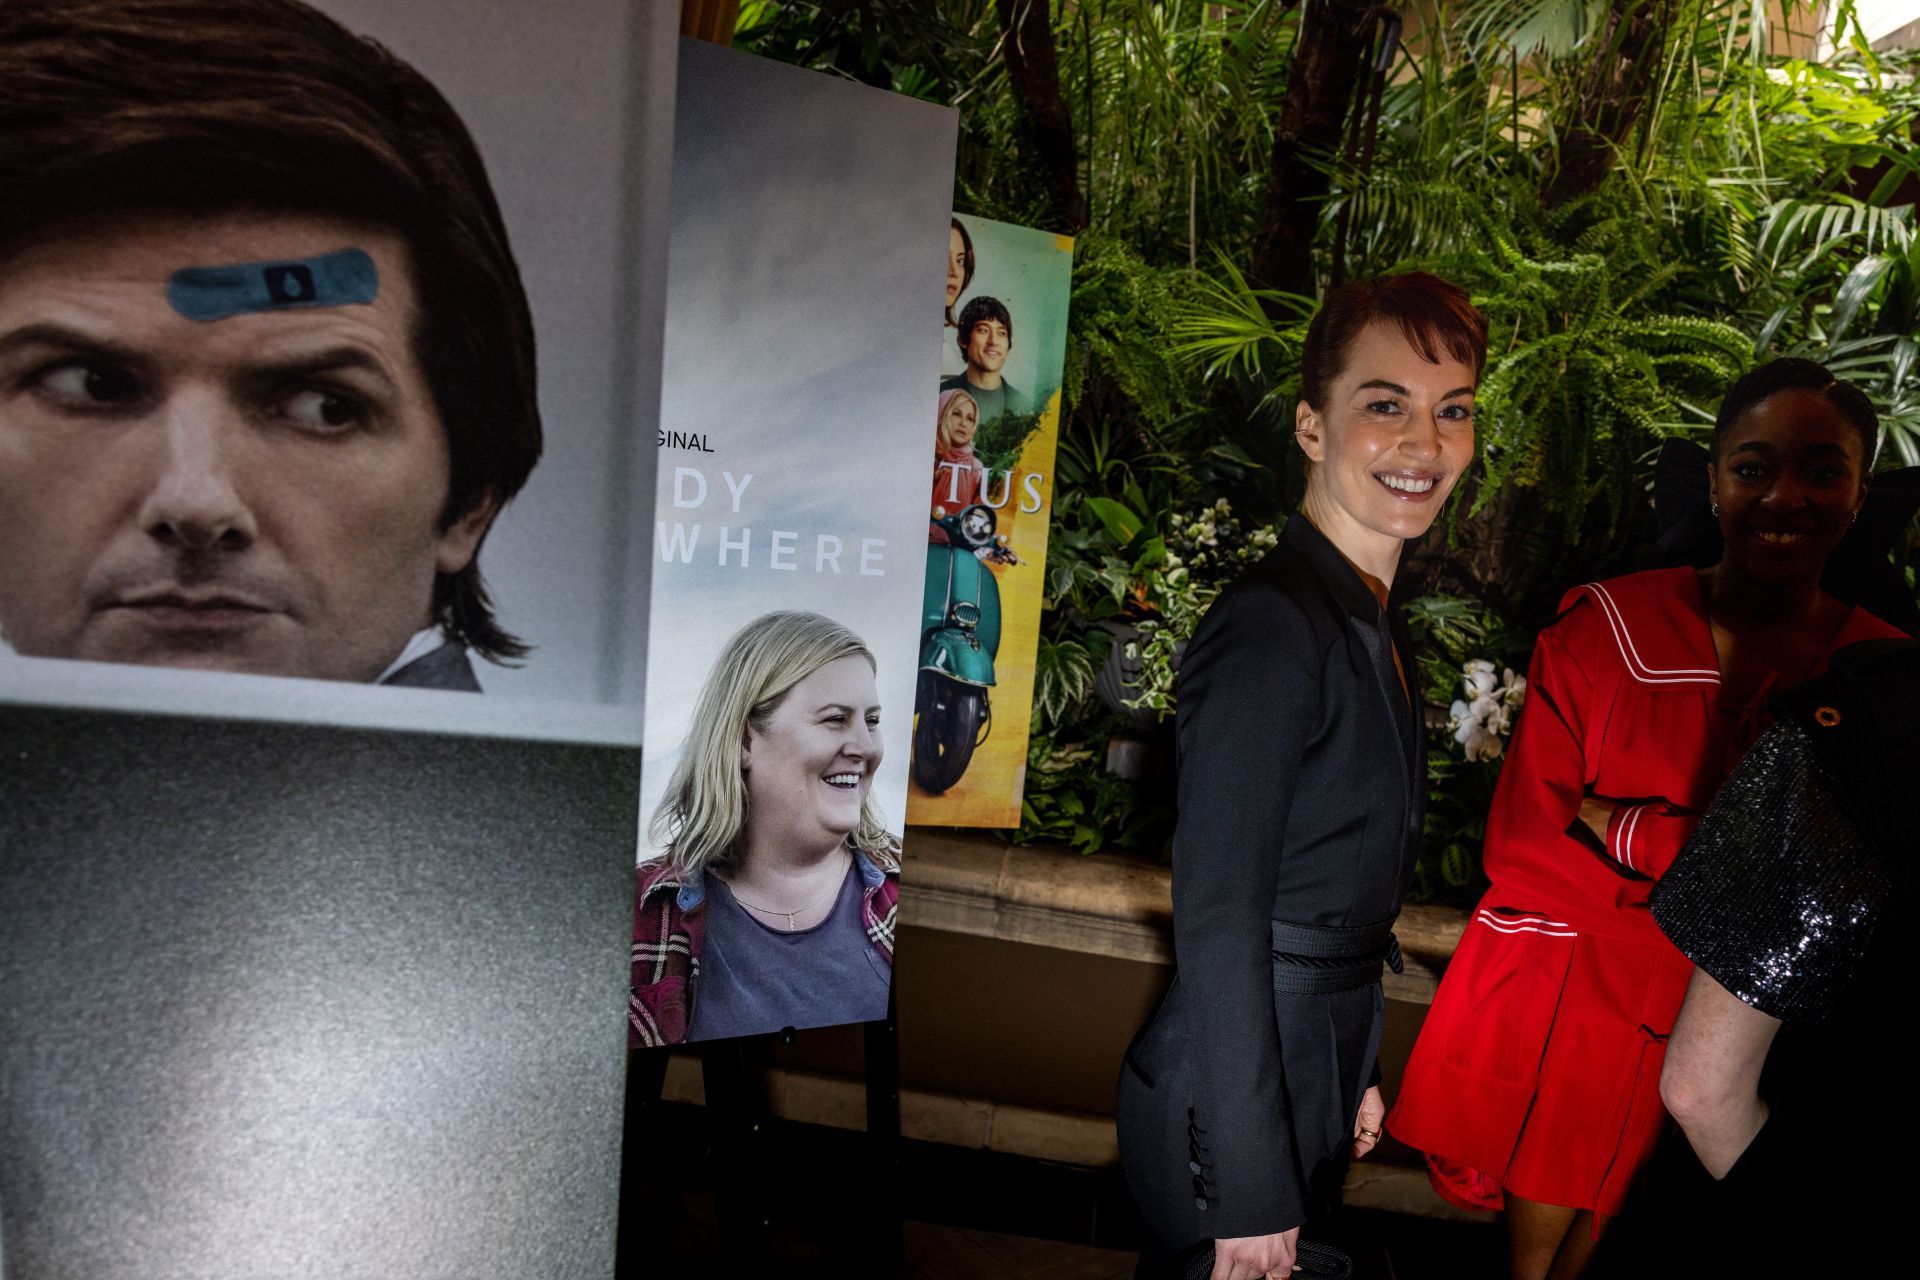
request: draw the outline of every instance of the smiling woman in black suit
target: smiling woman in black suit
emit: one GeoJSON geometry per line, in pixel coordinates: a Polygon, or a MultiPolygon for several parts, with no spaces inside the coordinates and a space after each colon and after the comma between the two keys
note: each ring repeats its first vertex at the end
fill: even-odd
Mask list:
{"type": "Polygon", "coordinates": [[[1344,285],[1330,293],[1308,329],[1295,435],[1310,464],[1306,496],[1277,548],[1218,597],[1185,652],[1178,691],[1179,822],[1174,845],[1175,979],[1159,1009],[1130,1047],[1120,1079],[1118,1120],[1123,1170],[1153,1240],[1140,1273],[1174,1272],[1211,1246],[1215,1280],[1248,1280],[1292,1271],[1301,1226],[1335,1205],[1347,1157],[1363,1155],[1377,1142],[1383,1114],[1375,1060],[1383,1011],[1381,967],[1399,961],[1391,930],[1417,847],[1425,800],[1424,753],[1406,627],[1386,602],[1405,540],[1424,534],[1473,456],[1473,393],[1485,360],[1486,324],[1461,288],[1428,274],[1411,273],[1344,285]]]}

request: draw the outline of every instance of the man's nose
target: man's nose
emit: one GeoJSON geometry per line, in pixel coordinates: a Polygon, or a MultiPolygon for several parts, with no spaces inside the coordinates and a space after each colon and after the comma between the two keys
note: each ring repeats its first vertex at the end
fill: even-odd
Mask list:
{"type": "Polygon", "coordinates": [[[189,552],[244,550],[258,534],[254,515],[241,493],[238,471],[246,424],[233,409],[211,396],[180,395],[166,406],[156,427],[161,433],[152,484],[140,512],[141,525],[153,539],[172,549],[189,552]]]}

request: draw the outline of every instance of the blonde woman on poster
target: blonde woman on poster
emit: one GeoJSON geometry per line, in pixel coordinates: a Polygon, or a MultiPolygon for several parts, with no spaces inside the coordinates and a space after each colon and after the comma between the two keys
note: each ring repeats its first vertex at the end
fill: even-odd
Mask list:
{"type": "Polygon", "coordinates": [[[930,509],[929,542],[947,546],[948,536],[938,522],[941,516],[962,511],[981,500],[984,470],[976,455],[973,444],[978,428],[978,405],[971,395],[961,389],[940,392],[936,418],[936,450],[930,509]]]}
{"type": "Polygon", "coordinates": [[[899,846],[869,794],[884,753],[874,656],[862,640],[841,624],[813,612],[779,611],[760,616],[732,637],[707,675],[685,745],[651,825],[652,839],[666,854],[639,866],[633,944],[630,1043],[662,1045],[883,1018],[888,1004],[899,871],[899,846]]]}

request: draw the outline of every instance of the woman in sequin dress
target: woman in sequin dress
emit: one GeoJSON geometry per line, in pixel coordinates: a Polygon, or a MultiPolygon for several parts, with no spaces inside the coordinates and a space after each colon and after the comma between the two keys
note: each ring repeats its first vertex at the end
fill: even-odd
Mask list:
{"type": "Polygon", "coordinates": [[[1579,1275],[1607,1216],[1618,1213],[1633,1175],[1657,1141],[1665,1119],[1658,1092],[1662,1055],[1692,967],[1652,923],[1647,897],[1740,755],[1763,728],[1765,696],[1822,670],[1834,649],[1899,632],[1820,590],[1821,569],[1863,502],[1878,422],[1865,396],[1812,361],[1778,360],[1743,377],[1729,390],[1715,424],[1710,491],[1725,549],[1717,565],[1652,571],[1575,588],[1561,602],[1561,618],[1538,638],[1527,697],[1489,819],[1484,858],[1490,884],[1436,994],[1387,1125],[1400,1139],[1428,1153],[1429,1173],[1442,1196],[1471,1208],[1506,1208],[1511,1276],[1523,1280],[1579,1275]]]}

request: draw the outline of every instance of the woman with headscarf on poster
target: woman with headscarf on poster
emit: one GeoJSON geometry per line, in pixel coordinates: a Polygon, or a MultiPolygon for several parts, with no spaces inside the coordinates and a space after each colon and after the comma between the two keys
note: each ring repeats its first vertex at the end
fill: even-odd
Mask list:
{"type": "Polygon", "coordinates": [[[1578,1275],[1666,1122],[1658,1087],[1663,1056],[1692,968],[1653,923],[1647,900],[1736,761],[1767,724],[1766,696],[1822,671],[1834,650],[1899,631],[1820,588],[1823,567],[1864,504],[1878,421],[1866,395],[1810,360],[1780,359],[1751,371],[1729,388],[1714,424],[1707,497],[1725,547],[1716,564],[1653,570],[1574,588],[1535,646],[1523,710],[1489,815],[1484,862],[1490,885],[1452,958],[1414,1049],[1389,1126],[1397,1137],[1428,1154],[1429,1174],[1441,1195],[1464,1207],[1506,1210],[1511,1275],[1519,1280],[1578,1275]]]}
{"type": "Polygon", "coordinates": [[[703,685],[686,742],[651,824],[652,839],[666,854],[639,866],[633,941],[630,1044],[651,1046],[879,1019],[887,1013],[898,889],[899,847],[869,795],[883,752],[874,656],[857,635],[819,614],[786,611],[766,614],[743,627],[725,646],[703,685]]]}
{"type": "Polygon", "coordinates": [[[1336,1206],[1346,1164],[1378,1143],[1383,1112],[1376,1058],[1385,1007],[1379,977],[1400,959],[1391,931],[1419,844],[1425,804],[1425,757],[1408,630],[1388,599],[1405,542],[1426,532],[1473,457],[1475,388],[1485,360],[1486,322],[1460,287],[1422,272],[1349,283],[1331,291],[1308,327],[1295,438],[1309,462],[1306,497],[1274,550],[1218,596],[1183,653],[1176,722],[1179,821],[1173,852],[1174,980],[1159,1008],[1128,1049],[1119,1079],[1118,1124],[1123,1173],[1150,1235],[1141,1275],[1209,1275],[1221,1280],[1285,1275],[1320,1248],[1299,1233],[1336,1206]]]}
{"type": "MultiPolygon", "coordinates": [[[[980,502],[985,482],[985,472],[975,453],[974,446],[978,423],[978,406],[973,397],[964,390],[954,389],[940,392],[936,418],[936,448],[929,515],[936,521],[942,515],[954,515],[980,502]]],[[[949,543],[947,533],[936,523],[929,523],[929,542],[941,545],[949,543]]]]}
{"type": "Polygon", "coordinates": [[[971,236],[958,218],[951,218],[949,249],[947,258],[943,323],[940,342],[940,375],[942,379],[962,374],[967,370],[958,341],[960,335],[953,306],[974,278],[976,264],[971,236]]]}

